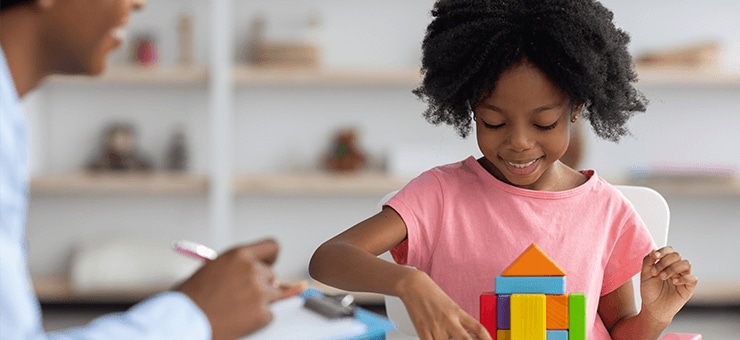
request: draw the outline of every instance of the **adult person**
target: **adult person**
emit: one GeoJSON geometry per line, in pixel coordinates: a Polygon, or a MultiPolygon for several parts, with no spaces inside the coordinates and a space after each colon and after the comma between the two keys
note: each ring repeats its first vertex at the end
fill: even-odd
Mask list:
{"type": "Polygon", "coordinates": [[[120,44],[131,11],[144,7],[143,0],[0,0],[0,338],[5,339],[209,339],[235,339],[260,328],[272,319],[268,304],[282,297],[297,294],[303,287],[275,287],[271,266],[278,254],[278,244],[272,239],[233,248],[203,266],[191,277],[174,290],[159,294],[136,305],[126,312],[104,316],[83,327],[46,334],[42,327],[40,305],[32,289],[28,268],[25,241],[28,181],[26,176],[27,150],[26,129],[20,99],[39,85],[47,76],[60,73],[97,75],[104,71],[107,55],[120,44]]]}

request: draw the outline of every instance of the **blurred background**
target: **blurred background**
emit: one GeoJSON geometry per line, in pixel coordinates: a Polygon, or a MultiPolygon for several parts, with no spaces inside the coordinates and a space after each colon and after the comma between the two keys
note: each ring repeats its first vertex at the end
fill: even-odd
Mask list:
{"type": "MultiPolygon", "coordinates": [[[[31,194],[28,223],[30,269],[44,306],[133,303],[188,276],[200,263],[171,252],[169,241],[182,238],[203,242],[219,250],[271,235],[283,245],[276,269],[283,281],[308,280],[307,262],[318,244],[377,211],[377,200],[429,167],[479,155],[474,138],[460,139],[450,127],[429,125],[421,115],[425,107],[411,92],[419,83],[420,44],[430,18],[431,0],[338,1],[334,0],[150,0],[145,9],[133,16],[125,44],[111,56],[108,72],[100,78],[55,77],[25,99],[32,135],[31,194]]],[[[633,37],[630,48],[637,62],[638,87],[650,101],[647,113],[636,116],[630,123],[631,134],[618,144],[597,139],[584,125],[573,163],[580,168],[591,168],[615,184],[634,184],[652,187],[666,196],[672,212],[669,242],[692,262],[700,283],[690,307],[737,311],[740,301],[740,257],[735,250],[740,236],[740,133],[740,3],[731,0],[679,1],[604,0],[604,5],[613,11],[616,23],[633,37]]]]}

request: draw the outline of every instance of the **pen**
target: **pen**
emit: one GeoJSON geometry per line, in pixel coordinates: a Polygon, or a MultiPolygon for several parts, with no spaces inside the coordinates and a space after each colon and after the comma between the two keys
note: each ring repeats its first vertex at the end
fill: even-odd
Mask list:
{"type": "Polygon", "coordinates": [[[216,251],[205,245],[195,242],[187,240],[174,240],[171,244],[172,248],[177,252],[182,254],[188,256],[205,261],[214,260],[218,256],[216,251]]]}
{"type": "MultiPolygon", "coordinates": [[[[218,255],[216,251],[209,247],[199,243],[193,241],[185,240],[181,239],[172,241],[171,246],[175,251],[181,254],[205,261],[215,260],[218,255]]],[[[274,288],[279,288],[281,284],[278,280],[273,279],[270,283],[274,288]]]]}

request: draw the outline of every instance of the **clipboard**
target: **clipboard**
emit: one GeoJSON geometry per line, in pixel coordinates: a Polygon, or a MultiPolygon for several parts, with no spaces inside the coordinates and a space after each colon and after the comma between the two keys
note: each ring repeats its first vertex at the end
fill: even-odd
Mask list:
{"type": "Polygon", "coordinates": [[[359,307],[354,307],[354,316],[330,319],[303,306],[306,299],[313,296],[323,296],[322,292],[311,287],[298,296],[275,302],[270,307],[273,314],[273,320],[266,326],[241,340],[270,340],[279,339],[292,340],[377,340],[384,339],[387,332],[395,329],[395,325],[388,319],[359,307]]]}

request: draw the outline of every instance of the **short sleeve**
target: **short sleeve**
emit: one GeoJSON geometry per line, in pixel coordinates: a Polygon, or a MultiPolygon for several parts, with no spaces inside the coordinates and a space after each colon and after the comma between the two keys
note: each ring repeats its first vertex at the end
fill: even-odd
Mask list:
{"type": "Polygon", "coordinates": [[[615,290],[641,271],[643,257],[655,248],[655,244],[650,234],[641,218],[639,217],[630,204],[627,204],[626,211],[623,227],[619,229],[619,234],[608,258],[607,264],[604,271],[604,278],[602,288],[600,295],[603,296],[615,290]]]}
{"type": "Polygon", "coordinates": [[[438,180],[434,174],[434,170],[429,170],[411,181],[385,204],[400,214],[406,226],[407,232],[406,239],[390,250],[395,261],[400,264],[410,265],[423,270],[428,266],[428,260],[431,253],[439,236],[440,216],[443,211],[443,200],[441,187],[438,180]]]}

